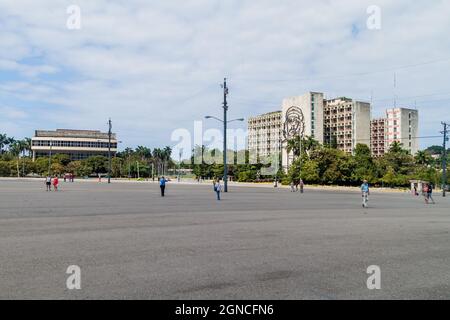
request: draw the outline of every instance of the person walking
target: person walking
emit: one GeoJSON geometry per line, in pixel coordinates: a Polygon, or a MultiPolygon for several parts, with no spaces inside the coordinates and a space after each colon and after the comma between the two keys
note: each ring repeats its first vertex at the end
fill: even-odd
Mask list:
{"type": "Polygon", "coordinates": [[[361,184],[361,189],[363,201],[362,204],[363,208],[367,208],[368,206],[368,197],[370,193],[369,185],[367,180],[364,180],[362,186],[361,184]]]}
{"type": "Polygon", "coordinates": [[[165,189],[167,180],[166,180],[164,176],[162,177],[161,177],[160,181],[159,181],[161,193],[161,197],[165,197],[165,189]]]}
{"type": "Polygon", "coordinates": [[[429,203],[428,194],[429,185],[428,184],[424,184],[423,186],[422,193],[423,194],[425,203],[427,204],[429,203]]]}
{"type": "Polygon", "coordinates": [[[435,187],[430,183],[428,186],[427,197],[428,201],[426,202],[429,203],[431,199],[433,205],[434,203],[435,205],[435,202],[432,196],[433,191],[433,187],[435,187]]]}
{"type": "Polygon", "coordinates": [[[215,191],[217,196],[217,200],[219,201],[221,200],[220,195],[220,194],[222,191],[222,186],[220,182],[220,179],[216,179],[218,180],[214,183],[214,191],[215,191]]]}
{"type": "Polygon", "coordinates": [[[51,191],[51,182],[52,180],[49,174],[46,178],[45,182],[46,186],[46,191],[48,191],[46,192],[51,191]]]}
{"type": "Polygon", "coordinates": [[[59,180],[57,176],[55,174],[55,177],[53,179],[53,185],[54,191],[58,191],[59,180]]]}
{"type": "Polygon", "coordinates": [[[299,182],[300,189],[300,193],[303,194],[304,192],[304,183],[302,179],[300,179],[300,184],[299,182]]]}
{"type": "Polygon", "coordinates": [[[295,192],[295,186],[294,181],[291,181],[290,185],[291,191],[291,192],[295,192]]]}

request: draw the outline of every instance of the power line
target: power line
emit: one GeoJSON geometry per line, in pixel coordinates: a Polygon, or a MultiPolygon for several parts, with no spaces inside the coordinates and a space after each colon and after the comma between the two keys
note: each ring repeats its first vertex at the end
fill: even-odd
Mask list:
{"type": "Polygon", "coordinates": [[[354,77],[370,75],[374,74],[391,72],[401,70],[427,65],[439,63],[446,62],[450,61],[450,57],[445,59],[435,60],[429,61],[413,64],[400,66],[377,70],[364,72],[345,74],[347,75],[338,75],[340,76],[332,75],[312,77],[295,78],[285,79],[268,79],[256,78],[234,77],[236,79],[249,80],[253,81],[266,82],[279,82],[302,81],[314,80],[331,79],[342,79],[350,77],[354,77]]]}

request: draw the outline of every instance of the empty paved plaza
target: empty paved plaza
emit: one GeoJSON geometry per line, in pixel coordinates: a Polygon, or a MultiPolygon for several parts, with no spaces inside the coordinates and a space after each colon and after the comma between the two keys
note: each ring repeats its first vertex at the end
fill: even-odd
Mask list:
{"type": "Polygon", "coordinates": [[[90,182],[61,183],[61,192],[46,192],[43,181],[25,181],[1,180],[0,185],[0,299],[52,299],[450,299],[450,199],[435,195],[436,205],[425,205],[422,198],[414,198],[408,193],[373,193],[370,198],[370,208],[364,210],[360,204],[361,196],[355,192],[308,190],[303,196],[285,189],[241,187],[232,186],[221,202],[216,201],[212,185],[183,185],[168,183],[166,198],[160,198],[157,184],[115,182],[111,184],[90,182]],[[67,267],[75,264],[81,268],[81,290],[67,290],[67,267]],[[374,264],[381,268],[381,290],[368,290],[366,283],[368,277],[367,268],[374,264]]]}

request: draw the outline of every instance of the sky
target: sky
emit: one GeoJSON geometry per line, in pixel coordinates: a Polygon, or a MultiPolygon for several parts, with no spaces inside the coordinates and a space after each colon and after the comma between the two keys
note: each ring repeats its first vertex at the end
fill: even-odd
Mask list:
{"type": "MultiPolygon", "coordinates": [[[[36,129],[90,129],[106,131],[108,118],[113,120],[113,131],[117,133],[121,148],[143,145],[152,148],[177,144],[170,139],[173,131],[182,128],[194,131],[194,121],[201,121],[205,115],[221,116],[223,95],[220,85],[227,76],[229,89],[229,117],[243,118],[281,109],[282,98],[301,95],[309,91],[324,92],[327,98],[342,96],[373,102],[373,117],[382,116],[385,109],[393,106],[395,96],[397,106],[415,108],[420,111],[420,136],[438,136],[442,130],[441,121],[450,121],[450,1],[372,0],[324,0],[312,1],[290,0],[156,0],[152,1],[142,0],[0,0],[0,131],[17,138],[31,137],[36,129]],[[373,4],[380,9],[379,28],[368,27],[374,12],[367,9],[373,4]],[[73,28],[73,11],[67,11],[72,4],[80,8],[79,28],[73,28]]],[[[421,140],[421,147],[443,143],[441,138],[425,138],[421,140]]],[[[207,121],[204,128],[219,127],[218,123],[207,121]]],[[[235,123],[232,128],[246,128],[246,123],[235,123]]]]}

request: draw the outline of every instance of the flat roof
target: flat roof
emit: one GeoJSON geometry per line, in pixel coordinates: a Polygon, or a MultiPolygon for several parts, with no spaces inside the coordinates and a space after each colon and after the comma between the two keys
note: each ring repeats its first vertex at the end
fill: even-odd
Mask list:
{"type": "MultiPolygon", "coordinates": [[[[81,138],[108,139],[108,133],[104,133],[100,131],[96,130],[86,130],[64,129],[58,129],[56,130],[35,130],[35,137],[48,137],[55,138],[53,137],[68,138],[81,138]]],[[[116,134],[112,132],[111,138],[116,140],[116,134]]]]}

